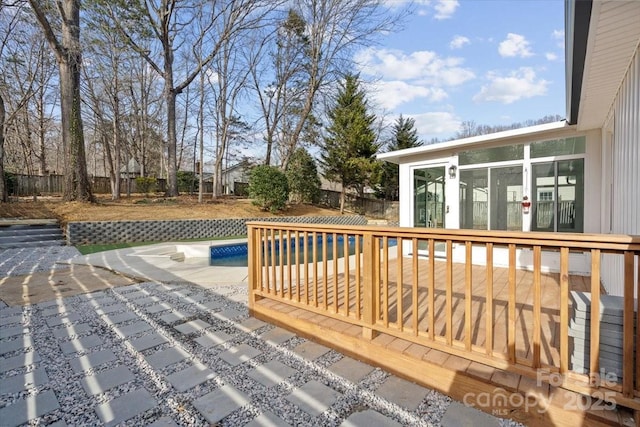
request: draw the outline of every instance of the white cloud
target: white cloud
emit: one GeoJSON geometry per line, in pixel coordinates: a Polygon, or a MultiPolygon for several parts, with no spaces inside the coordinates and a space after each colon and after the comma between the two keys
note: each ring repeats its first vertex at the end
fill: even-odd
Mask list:
{"type": "Polygon", "coordinates": [[[404,115],[414,119],[419,135],[424,139],[428,141],[432,138],[444,135],[449,135],[454,133],[460,129],[461,119],[450,112],[426,112],[428,113],[412,114],[408,114],[404,115]]]}
{"type": "Polygon", "coordinates": [[[470,39],[464,36],[456,35],[451,41],[449,45],[450,49],[458,49],[462,48],[465,44],[470,44],[470,39]]]}
{"type": "Polygon", "coordinates": [[[507,38],[500,43],[498,51],[501,56],[506,57],[529,57],[533,55],[530,49],[530,44],[524,36],[518,34],[512,33],[508,33],[507,38]]]}
{"type": "Polygon", "coordinates": [[[436,13],[434,17],[438,20],[441,20],[451,18],[455,11],[459,5],[459,0],[438,0],[434,7],[436,13]]]}
{"type": "Polygon", "coordinates": [[[553,39],[557,41],[557,46],[560,48],[564,49],[565,35],[565,34],[564,30],[554,30],[551,35],[553,39]]]}
{"type": "Polygon", "coordinates": [[[547,52],[545,55],[546,59],[550,61],[554,61],[558,59],[558,55],[552,52],[547,52]]]}
{"type": "Polygon", "coordinates": [[[506,104],[510,104],[521,99],[544,95],[547,91],[548,81],[537,78],[534,70],[529,67],[521,67],[520,69],[513,71],[507,76],[502,76],[494,72],[488,73],[487,77],[490,82],[488,85],[483,85],[480,91],[472,98],[476,102],[496,101],[506,104]]]}
{"type": "Polygon", "coordinates": [[[396,50],[368,48],[358,52],[354,58],[359,65],[361,73],[382,78],[384,80],[415,80],[424,85],[449,86],[456,86],[474,78],[474,74],[471,70],[461,67],[464,59],[453,57],[440,58],[437,53],[430,51],[417,51],[409,54],[396,50]]]}
{"type": "Polygon", "coordinates": [[[411,84],[401,81],[395,80],[393,81],[383,81],[372,83],[367,85],[367,92],[375,104],[383,109],[392,110],[404,103],[420,98],[433,102],[440,101],[448,97],[447,93],[442,89],[438,87],[431,87],[411,84]]]}
{"type": "Polygon", "coordinates": [[[426,16],[432,13],[434,18],[438,20],[442,20],[451,18],[459,6],[459,0],[415,0],[411,1],[407,0],[382,0],[382,4],[389,9],[393,10],[410,5],[414,6],[418,9],[414,12],[420,16],[426,16]]]}

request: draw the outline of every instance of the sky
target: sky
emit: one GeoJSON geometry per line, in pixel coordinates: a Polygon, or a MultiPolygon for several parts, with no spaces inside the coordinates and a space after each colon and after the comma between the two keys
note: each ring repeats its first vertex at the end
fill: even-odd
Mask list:
{"type": "MultiPolygon", "coordinates": [[[[538,119],[551,114],[565,115],[564,49],[564,0],[419,0],[414,2],[413,11],[398,31],[382,36],[378,45],[364,48],[354,53],[361,79],[366,82],[366,87],[371,103],[392,122],[400,115],[414,118],[420,137],[427,142],[433,138],[448,139],[458,131],[462,121],[474,121],[478,124],[497,125],[538,119]]],[[[407,5],[402,0],[386,0],[386,6],[393,10],[407,5]]]]}

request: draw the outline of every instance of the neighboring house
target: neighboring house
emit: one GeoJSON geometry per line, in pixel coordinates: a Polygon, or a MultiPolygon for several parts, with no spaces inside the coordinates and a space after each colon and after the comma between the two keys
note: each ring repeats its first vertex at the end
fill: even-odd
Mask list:
{"type": "MultiPolygon", "coordinates": [[[[475,229],[591,233],[640,234],[640,1],[611,1],[571,0],[566,2],[566,59],[567,115],[565,121],[496,133],[381,154],[377,158],[400,164],[400,225],[407,227],[431,227],[475,229]]],[[[602,264],[602,281],[609,294],[622,295],[622,278],[614,276],[623,270],[605,255],[602,264]]],[[[570,253],[574,273],[590,274],[590,254],[570,253]]],[[[527,268],[532,263],[531,252],[523,248],[518,255],[519,266],[527,268]]],[[[558,265],[543,256],[543,263],[547,270],[558,270],[558,265]]],[[[464,248],[455,248],[455,260],[464,261],[464,248]]],[[[474,248],[474,260],[483,259],[484,248],[474,248]]],[[[506,259],[497,250],[496,260],[506,259]]]]}
{"type": "Polygon", "coordinates": [[[123,178],[130,177],[128,178],[133,178],[137,177],[141,175],[141,168],[138,162],[132,157],[128,162],[128,163],[122,166],[120,170],[120,173],[123,178]]]}
{"type": "MultiPolygon", "coordinates": [[[[245,184],[249,182],[249,175],[253,166],[254,165],[248,162],[241,162],[222,170],[222,182],[223,194],[236,194],[236,183],[241,183],[245,184]]],[[[212,161],[204,164],[203,177],[204,181],[209,184],[207,188],[211,189],[212,187],[214,165],[212,161]]]]}

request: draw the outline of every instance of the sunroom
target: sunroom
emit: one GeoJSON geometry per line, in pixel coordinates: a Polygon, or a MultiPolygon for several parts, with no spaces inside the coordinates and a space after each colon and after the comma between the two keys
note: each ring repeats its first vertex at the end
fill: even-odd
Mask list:
{"type": "MultiPolygon", "coordinates": [[[[468,138],[378,155],[383,160],[398,163],[400,168],[400,210],[399,225],[403,227],[456,229],[590,233],[600,232],[600,140],[599,132],[583,133],[562,121],[527,128],[468,138]]],[[[572,274],[589,274],[590,258],[579,253],[571,253],[572,274]]],[[[519,268],[529,268],[532,262],[530,250],[518,250],[517,260],[519,268]]],[[[558,271],[559,265],[543,253],[543,271],[558,271]]],[[[506,266],[506,252],[496,248],[495,261],[496,266],[506,266]]],[[[464,248],[453,247],[454,262],[465,262],[464,248]]],[[[435,256],[444,256],[443,247],[435,247],[435,256]]],[[[474,258],[478,264],[486,257],[479,253],[474,258]]],[[[408,245],[404,246],[405,255],[414,250],[408,245]]],[[[483,252],[483,247],[474,248],[473,252],[483,252]]],[[[419,254],[428,254],[419,247],[419,254]]]]}

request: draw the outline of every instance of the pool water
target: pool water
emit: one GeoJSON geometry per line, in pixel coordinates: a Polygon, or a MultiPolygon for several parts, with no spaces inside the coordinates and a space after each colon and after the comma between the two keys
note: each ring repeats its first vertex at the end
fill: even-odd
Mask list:
{"type": "MultiPolygon", "coordinates": [[[[292,263],[305,263],[313,261],[313,249],[316,248],[318,261],[323,261],[323,253],[322,236],[318,236],[316,242],[311,235],[305,243],[305,238],[300,238],[296,243],[296,239],[292,239],[284,240],[284,244],[281,250],[279,238],[275,242],[275,250],[276,264],[280,259],[280,254],[282,250],[283,264],[287,265],[287,260],[290,254],[292,263]],[[305,258],[305,245],[307,250],[307,258],[305,258]]],[[[227,245],[211,246],[209,265],[214,266],[245,267],[248,265],[247,257],[248,253],[247,243],[236,243],[227,245]]],[[[327,250],[327,261],[333,260],[334,256],[338,258],[344,257],[344,237],[341,235],[337,236],[337,251],[334,255],[333,246],[333,235],[328,235],[326,248],[327,250]]],[[[348,236],[348,255],[352,255],[356,253],[355,236],[348,236]]],[[[268,253],[263,255],[263,262],[267,264],[271,264],[272,250],[272,246],[270,242],[267,249],[268,253]]],[[[389,239],[389,246],[395,246],[397,242],[393,239],[389,239]]],[[[360,250],[362,250],[362,238],[360,237],[360,250]]]]}

